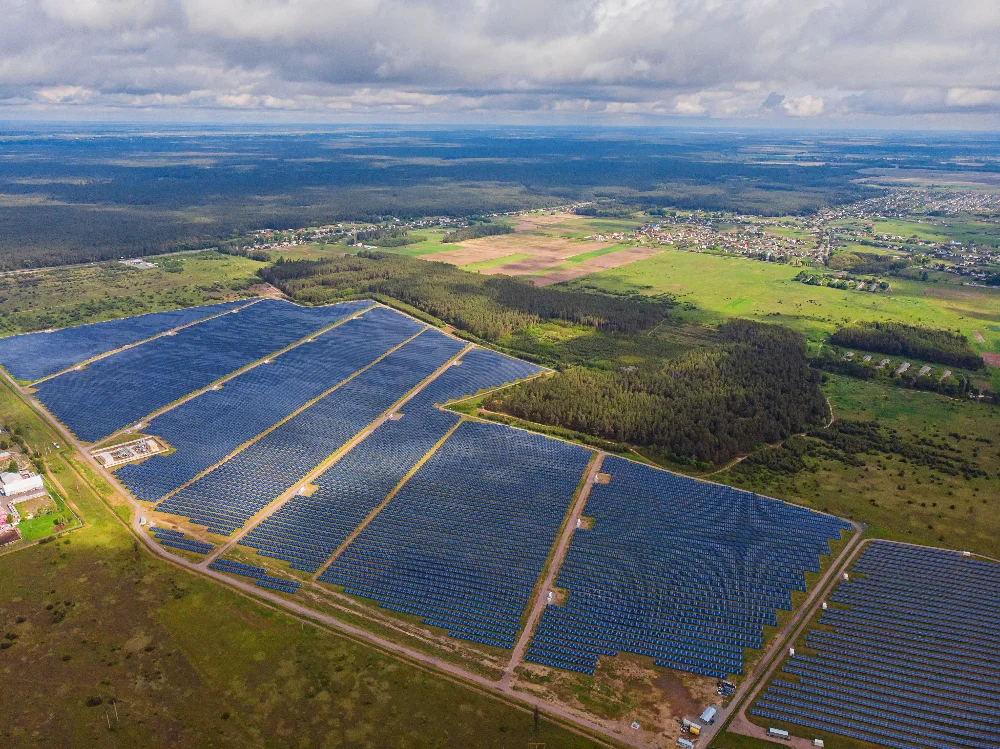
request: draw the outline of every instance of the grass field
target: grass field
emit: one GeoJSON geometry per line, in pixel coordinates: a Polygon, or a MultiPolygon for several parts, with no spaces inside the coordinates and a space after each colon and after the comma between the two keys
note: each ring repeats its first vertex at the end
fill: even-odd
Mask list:
{"type": "Polygon", "coordinates": [[[952,399],[937,395],[841,377],[831,377],[824,387],[838,419],[870,420],[876,418],[912,441],[929,440],[950,444],[959,455],[988,473],[991,478],[953,476],[886,454],[860,456],[866,465],[856,468],[834,460],[807,458],[808,470],[790,476],[775,475],[769,480],[749,484],[732,470],[712,478],[870,524],[869,536],[994,554],[1000,530],[1000,441],[996,433],[997,407],[952,399]],[[976,441],[976,437],[991,440],[992,444],[976,441]],[[951,433],[964,436],[957,440],[951,433]]]}
{"type": "Polygon", "coordinates": [[[875,234],[888,234],[894,236],[900,236],[906,239],[916,236],[918,240],[942,243],[952,240],[966,244],[987,245],[996,246],[1000,245],[1000,232],[997,225],[989,222],[948,217],[950,218],[897,219],[874,222],[875,234]]]}
{"type": "MultiPolygon", "coordinates": [[[[544,721],[536,737],[529,713],[335,635],[317,629],[153,557],[141,549],[81,476],[85,475],[107,499],[112,491],[69,454],[44,448],[54,436],[7,388],[0,389],[0,420],[22,425],[27,441],[42,453],[51,475],[81,511],[86,526],[51,542],[0,556],[0,621],[11,645],[0,652],[6,718],[0,730],[3,746],[216,746],[501,747],[524,746],[534,740],[560,747],[587,747],[595,744],[544,721]]],[[[123,505],[115,514],[128,515],[123,505]]]]}
{"type": "Polygon", "coordinates": [[[616,291],[636,290],[648,293],[669,293],[695,307],[682,313],[684,318],[695,323],[710,324],[734,317],[742,317],[783,324],[801,331],[813,342],[821,342],[840,325],[856,320],[892,320],[960,331],[973,341],[973,330],[980,330],[985,342],[976,346],[983,351],[1000,352],[1000,291],[893,278],[891,291],[883,293],[852,292],[823,287],[808,286],[793,280],[800,268],[748,259],[666,249],[662,253],[641,261],[569,282],[571,286],[616,291]]]}
{"type": "MultiPolygon", "coordinates": [[[[137,270],[116,262],[0,275],[0,335],[62,327],[250,296],[256,272],[263,263],[210,251],[174,256],[173,271],[163,269],[137,270]]],[[[165,255],[155,261],[163,262],[165,255]]]]}

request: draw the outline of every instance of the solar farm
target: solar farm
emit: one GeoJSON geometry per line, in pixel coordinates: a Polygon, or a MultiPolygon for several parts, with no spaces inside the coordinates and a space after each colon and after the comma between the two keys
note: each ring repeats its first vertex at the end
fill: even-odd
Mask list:
{"type": "MultiPolygon", "coordinates": [[[[268,592],[306,601],[303,590],[343,597],[381,616],[403,618],[437,637],[505,658],[517,652],[519,671],[593,677],[603,658],[640,657],[657,667],[713,682],[744,676],[748,654],[765,648],[769,635],[831,562],[853,528],[844,520],[749,492],[686,477],[587,447],[449,410],[444,404],[546,373],[543,368],[467,342],[381,304],[363,300],[309,308],[270,298],[164,313],[0,340],[0,361],[45,409],[102,461],[142,508],[150,535],[161,551],[268,592]]],[[[1000,747],[1000,656],[995,623],[1000,610],[1000,566],[956,553],[885,542],[870,542],[826,601],[798,650],[748,706],[756,721],[903,749],[1000,747]]]]}
{"type": "Polygon", "coordinates": [[[784,662],[780,673],[759,696],[748,712],[759,719],[828,733],[898,749],[990,749],[1000,746],[1000,646],[997,623],[1000,614],[1000,565],[955,552],[877,541],[869,544],[829,598],[801,648],[784,662]]]}

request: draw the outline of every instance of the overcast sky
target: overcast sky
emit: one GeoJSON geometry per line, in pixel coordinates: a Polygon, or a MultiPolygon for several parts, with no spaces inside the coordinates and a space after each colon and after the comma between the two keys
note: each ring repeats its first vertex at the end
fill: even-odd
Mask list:
{"type": "Polygon", "coordinates": [[[44,118],[193,120],[577,123],[743,122],[762,125],[948,127],[994,127],[1000,124],[1000,0],[469,0],[0,0],[0,119],[44,118]]]}

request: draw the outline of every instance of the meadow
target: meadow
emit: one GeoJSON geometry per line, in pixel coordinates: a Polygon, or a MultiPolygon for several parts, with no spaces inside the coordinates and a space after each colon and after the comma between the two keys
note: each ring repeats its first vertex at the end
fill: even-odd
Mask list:
{"type": "Polygon", "coordinates": [[[50,328],[59,328],[165,310],[229,300],[253,295],[253,287],[260,282],[255,273],[264,263],[211,251],[201,251],[161,257],[155,261],[165,266],[146,270],[135,269],[115,261],[87,265],[18,272],[0,275],[0,335],[35,331],[50,328]]]}
{"type": "Polygon", "coordinates": [[[803,332],[814,345],[823,342],[840,325],[857,320],[891,320],[958,331],[974,342],[978,330],[985,342],[976,345],[980,351],[1000,352],[1000,290],[893,278],[891,291],[879,293],[858,292],[806,285],[793,280],[802,268],[738,257],[667,249],[661,253],[641,261],[569,282],[570,287],[622,292],[635,291],[652,294],[669,293],[682,303],[682,318],[695,324],[714,324],[736,316],[781,324],[803,332]]]}
{"type": "Polygon", "coordinates": [[[1000,534],[1000,439],[996,439],[997,407],[840,376],[828,376],[822,390],[832,403],[836,420],[877,421],[896,430],[904,443],[914,445],[945,444],[956,461],[973,465],[989,475],[969,478],[953,476],[895,453],[879,452],[858,455],[860,466],[824,458],[805,457],[806,469],[794,474],[760,472],[749,477],[737,468],[711,476],[715,480],[739,486],[869,524],[868,536],[994,554],[996,539],[1000,534]]]}
{"type": "Polygon", "coordinates": [[[20,425],[29,444],[48,468],[48,475],[80,512],[85,526],[51,541],[0,556],[0,625],[5,633],[0,662],[7,716],[0,730],[3,746],[228,746],[491,747],[524,746],[533,740],[560,747],[589,747],[595,744],[544,719],[535,734],[532,713],[301,621],[147,554],[120,520],[127,515],[126,505],[118,504],[111,489],[68,451],[51,448],[56,436],[7,387],[0,388],[0,421],[20,425]]]}

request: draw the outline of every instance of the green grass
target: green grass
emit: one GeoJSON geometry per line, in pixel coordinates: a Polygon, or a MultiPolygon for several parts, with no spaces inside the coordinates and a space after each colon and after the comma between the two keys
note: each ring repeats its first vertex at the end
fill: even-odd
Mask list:
{"type": "Polygon", "coordinates": [[[113,262],[78,267],[58,268],[0,277],[0,335],[50,328],[56,328],[238,298],[251,295],[256,272],[264,263],[208,251],[198,253],[181,255],[181,272],[169,272],[163,269],[138,270],[113,262]]]}
{"type": "MultiPolygon", "coordinates": [[[[729,732],[723,732],[712,741],[711,749],[774,749],[774,747],[787,746],[787,744],[768,741],[729,732]]],[[[830,745],[831,748],[838,745],[830,745]]]]}
{"type": "Polygon", "coordinates": [[[50,489],[50,495],[56,508],[53,512],[36,517],[30,520],[22,520],[18,527],[22,539],[20,543],[25,544],[59,533],[66,529],[77,527],[79,523],[56,492],[50,489]],[[67,521],[62,529],[57,529],[55,521],[60,518],[67,521]]]}
{"type": "Polygon", "coordinates": [[[806,458],[808,469],[792,476],[774,475],[766,481],[750,482],[738,473],[728,471],[712,478],[870,524],[869,536],[972,551],[993,555],[1000,532],[1000,442],[995,431],[998,413],[996,407],[844,377],[831,377],[824,387],[838,419],[868,420],[877,418],[912,440],[931,438],[952,445],[962,457],[987,472],[991,478],[963,479],[882,454],[860,456],[866,465],[853,468],[837,461],[806,458]],[[978,437],[993,440],[993,445],[975,441],[978,437]],[[965,440],[951,437],[951,432],[967,436],[965,440]]]}
{"type": "MultiPolygon", "coordinates": [[[[544,720],[536,738],[530,712],[307,624],[239,595],[214,582],[169,565],[142,550],[99,498],[111,496],[110,488],[66,452],[45,455],[51,472],[83,514],[86,526],[55,541],[0,556],[0,624],[15,637],[0,655],[7,718],[0,729],[3,746],[209,746],[512,747],[535,740],[559,747],[588,747],[596,744],[544,720]],[[80,480],[82,473],[97,489],[80,480]]],[[[54,435],[5,387],[0,392],[0,420],[21,423],[29,441],[41,453],[54,435]]]]}
{"type": "Polygon", "coordinates": [[[493,268],[516,262],[521,260],[530,259],[533,255],[522,253],[514,253],[500,257],[476,262],[461,267],[462,270],[471,271],[479,271],[493,268]]]}
{"type": "Polygon", "coordinates": [[[918,240],[942,243],[952,240],[966,244],[989,245],[996,246],[1000,245],[1000,226],[995,223],[952,217],[930,217],[920,220],[897,219],[874,222],[875,234],[887,234],[908,239],[915,235],[918,240]]]}
{"type": "Polygon", "coordinates": [[[713,324],[732,317],[742,317],[783,324],[801,331],[812,341],[822,341],[840,325],[857,320],[892,320],[960,331],[972,341],[972,330],[979,330],[986,340],[986,344],[975,344],[979,350],[1000,352],[1000,291],[893,278],[891,291],[878,294],[809,286],[793,280],[800,268],[738,257],[714,255],[667,249],[656,256],[569,282],[571,286],[597,288],[612,291],[638,290],[648,293],[669,293],[695,307],[682,314],[687,321],[704,324],[713,324]]]}

